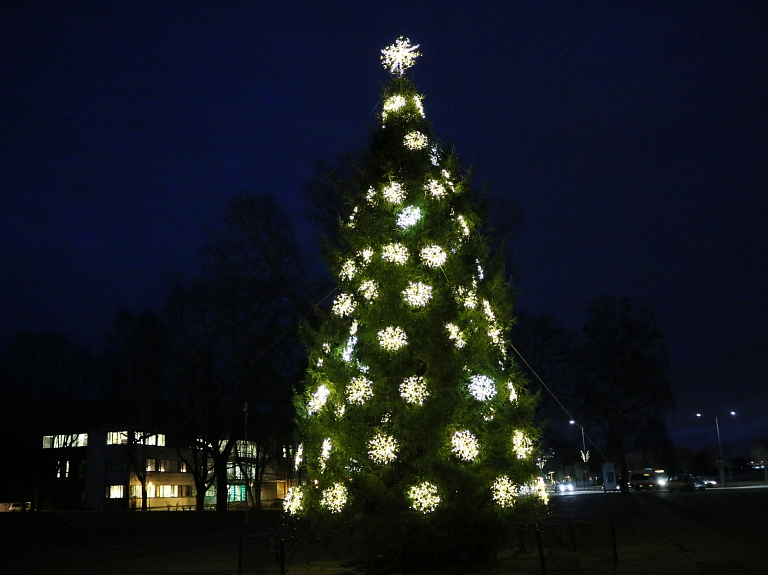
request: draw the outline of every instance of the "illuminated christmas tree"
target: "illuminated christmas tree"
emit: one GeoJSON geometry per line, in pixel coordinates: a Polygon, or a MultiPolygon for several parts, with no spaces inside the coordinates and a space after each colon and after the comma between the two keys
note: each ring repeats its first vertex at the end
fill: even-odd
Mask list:
{"type": "Polygon", "coordinates": [[[305,394],[296,398],[301,444],[296,461],[305,483],[292,489],[284,507],[294,515],[313,509],[329,516],[384,517],[383,525],[434,525],[447,534],[496,525],[525,501],[546,497],[537,478],[534,453],[538,433],[533,424],[534,400],[529,396],[509,354],[505,337],[511,322],[511,294],[498,261],[489,256],[488,239],[481,232],[482,218],[454,153],[439,146],[425,117],[423,99],[403,74],[420,54],[403,38],[382,52],[382,61],[393,77],[384,91],[380,119],[362,169],[357,193],[349,199],[350,215],[338,231],[338,249],[327,259],[338,280],[338,291],[329,314],[312,338],[305,394]]]}

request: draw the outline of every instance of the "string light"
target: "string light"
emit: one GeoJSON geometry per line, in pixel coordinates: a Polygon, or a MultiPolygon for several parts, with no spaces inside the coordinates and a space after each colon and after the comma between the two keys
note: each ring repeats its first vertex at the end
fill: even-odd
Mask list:
{"type": "Polygon", "coordinates": [[[399,327],[392,327],[390,326],[378,332],[378,339],[381,347],[388,351],[395,351],[407,345],[407,338],[405,332],[399,327]]]}
{"type": "Polygon", "coordinates": [[[294,466],[297,471],[300,467],[303,461],[303,443],[302,443],[298,445],[294,461],[294,466]]]}
{"type": "Polygon", "coordinates": [[[375,463],[382,464],[386,464],[397,459],[398,444],[395,438],[379,432],[368,442],[369,451],[368,452],[370,457],[375,463]]]}
{"type": "Polygon", "coordinates": [[[499,476],[491,486],[492,498],[501,508],[508,508],[514,505],[517,487],[511,479],[507,476],[499,476]]]}
{"type": "Polygon", "coordinates": [[[421,282],[410,282],[403,292],[405,302],[413,307],[423,307],[428,303],[432,296],[432,286],[424,284],[421,282]]]}
{"type": "Polygon", "coordinates": [[[369,205],[376,205],[376,191],[373,187],[369,187],[369,188],[366,193],[366,200],[369,205]]]}
{"type": "Polygon", "coordinates": [[[456,290],[457,297],[457,301],[463,304],[466,308],[473,309],[477,306],[477,295],[474,290],[459,286],[456,290]]]}
{"type": "Polygon", "coordinates": [[[432,165],[436,167],[439,165],[440,155],[440,151],[438,147],[436,146],[432,146],[430,150],[430,161],[432,165]]]}
{"type": "Polygon", "coordinates": [[[522,431],[516,430],[513,435],[512,442],[513,446],[513,450],[516,454],[518,459],[524,459],[530,456],[533,451],[533,444],[530,438],[525,435],[522,431]]]}
{"type": "Polygon", "coordinates": [[[391,182],[382,189],[382,194],[385,199],[392,204],[397,205],[401,203],[405,199],[406,195],[405,191],[402,185],[398,182],[391,182]]]}
{"type": "Polygon", "coordinates": [[[335,300],[332,307],[332,312],[343,317],[351,314],[355,309],[354,301],[351,295],[342,293],[335,300]]]}
{"type": "Polygon", "coordinates": [[[421,53],[417,51],[418,45],[412,45],[409,39],[400,36],[393,44],[381,51],[381,60],[383,65],[390,73],[402,76],[405,70],[413,66],[417,57],[421,56],[421,53]]]}
{"type": "Polygon", "coordinates": [[[365,403],[366,400],[373,396],[372,382],[364,376],[357,376],[352,379],[347,389],[347,398],[350,403],[361,405],[365,403]]]}
{"type": "Polygon", "coordinates": [[[542,477],[538,477],[536,484],[536,491],[538,496],[544,505],[548,505],[549,499],[545,483],[542,477]]]}
{"type": "Polygon", "coordinates": [[[477,438],[468,430],[456,431],[451,439],[452,447],[452,451],[461,459],[468,461],[473,461],[479,453],[479,446],[477,438]]]}
{"type": "Polygon", "coordinates": [[[456,219],[459,225],[461,232],[464,237],[468,237],[470,234],[470,229],[465,218],[461,215],[457,215],[456,219]]]}
{"type": "Polygon", "coordinates": [[[411,501],[411,508],[419,512],[426,514],[435,510],[440,502],[437,487],[430,483],[425,481],[420,484],[409,489],[408,496],[411,501]]]}
{"type": "Polygon", "coordinates": [[[365,264],[367,264],[371,261],[374,254],[374,251],[369,247],[358,252],[358,254],[363,260],[365,264]]]}
{"type": "Polygon", "coordinates": [[[400,265],[405,264],[408,260],[409,255],[407,247],[400,243],[386,244],[382,250],[382,256],[386,261],[400,265]]]}
{"type": "Polygon", "coordinates": [[[414,95],[413,98],[414,104],[418,112],[422,118],[426,116],[425,115],[421,96],[417,95],[414,95]]]}
{"type": "Polygon", "coordinates": [[[420,376],[412,376],[405,379],[401,384],[399,389],[401,397],[410,403],[422,405],[424,401],[429,395],[425,378],[420,376]]]}
{"type": "Polygon", "coordinates": [[[466,344],[466,340],[463,334],[460,330],[456,325],[452,323],[448,323],[445,327],[447,328],[448,334],[449,339],[453,341],[457,348],[462,349],[466,344]]]}
{"type": "Polygon", "coordinates": [[[420,252],[420,256],[424,263],[430,267],[436,268],[442,266],[445,262],[447,258],[447,255],[443,249],[436,245],[431,245],[423,248],[420,252]]]}
{"type": "Polygon", "coordinates": [[[478,278],[481,280],[485,279],[484,278],[484,271],[481,265],[479,260],[476,260],[478,273],[478,278]]]}
{"type": "Polygon", "coordinates": [[[426,147],[428,142],[427,137],[422,133],[418,131],[414,131],[407,134],[404,139],[404,143],[406,147],[412,150],[417,150],[422,149],[426,147]]]}
{"type": "Polygon", "coordinates": [[[352,213],[350,214],[348,223],[348,227],[354,229],[356,224],[355,219],[356,221],[356,215],[358,211],[358,207],[356,205],[353,209],[352,213]]]}
{"type": "Polygon", "coordinates": [[[353,320],[349,331],[350,335],[354,335],[357,333],[359,325],[357,320],[353,320]]]}
{"type": "Polygon", "coordinates": [[[333,486],[323,491],[320,505],[330,510],[331,512],[336,513],[340,512],[343,508],[347,501],[347,490],[345,486],[339,483],[335,483],[333,486]]]}
{"type": "Polygon", "coordinates": [[[424,187],[425,191],[435,198],[439,199],[444,198],[446,194],[445,187],[441,183],[434,179],[430,179],[424,187]]]}
{"type": "Polygon", "coordinates": [[[420,208],[413,206],[408,206],[401,211],[397,218],[397,226],[403,229],[406,229],[416,224],[419,220],[421,216],[420,208]]]}
{"type": "Polygon", "coordinates": [[[307,407],[308,414],[311,415],[317,412],[325,405],[330,394],[330,389],[324,385],[320,385],[314,394],[313,393],[307,407]]]}
{"type": "Polygon", "coordinates": [[[325,438],[323,441],[319,458],[321,469],[325,470],[325,465],[327,460],[329,459],[332,448],[332,440],[329,438],[325,438]]]}
{"type": "Polygon", "coordinates": [[[518,399],[518,395],[514,385],[513,382],[509,381],[507,385],[508,385],[509,393],[509,400],[514,403],[518,399]]]}
{"type": "Polygon", "coordinates": [[[377,283],[373,280],[366,280],[359,286],[358,290],[365,299],[370,301],[378,297],[378,288],[377,283]]]}
{"type": "Polygon", "coordinates": [[[300,486],[299,486],[289,488],[289,489],[283,502],[283,507],[285,511],[291,515],[296,515],[302,508],[303,492],[300,486]]]}
{"type": "Polygon", "coordinates": [[[356,336],[349,337],[345,346],[342,352],[342,359],[347,363],[351,362],[354,351],[354,347],[358,341],[356,336]]]}
{"type": "Polygon", "coordinates": [[[495,320],[495,316],[493,312],[489,302],[487,299],[483,299],[483,307],[484,313],[489,320],[491,321],[495,320]]]}

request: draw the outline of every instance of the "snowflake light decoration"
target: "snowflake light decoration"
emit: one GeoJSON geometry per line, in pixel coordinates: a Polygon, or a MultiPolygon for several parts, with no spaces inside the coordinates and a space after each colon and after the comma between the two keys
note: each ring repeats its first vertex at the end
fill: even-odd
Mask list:
{"type": "Polygon", "coordinates": [[[463,304],[466,308],[473,309],[477,306],[477,295],[475,290],[459,286],[456,290],[457,301],[463,304]]]}
{"type": "Polygon", "coordinates": [[[355,304],[351,295],[342,293],[335,300],[332,307],[332,312],[343,317],[351,314],[355,309],[355,304]]]}
{"type": "Polygon", "coordinates": [[[446,327],[448,334],[449,339],[453,341],[457,348],[462,349],[466,344],[466,340],[463,333],[461,331],[456,325],[452,323],[447,323],[446,327]]]}
{"type": "Polygon", "coordinates": [[[530,438],[525,435],[522,431],[516,430],[513,435],[512,442],[513,446],[513,450],[517,456],[518,459],[524,459],[530,456],[533,451],[533,444],[530,438]]]}
{"type": "Polygon", "coordinates": [[[302,508],[303,493],[300,486],[298,486],[289,488],[288,492],[283,502],[283,507],[285,511],[291,515],[296,515],[302,508]]]}
{"type": "Polygon", "coordinates": [[[420,252],[420,256],[422,260],[428,266],[434,268],[442,266],[445,262],[447,258],[446,252],[440,247],[436,245],[431,245],[424,248],[420,252]]]}
{"type": "Polygon", "coordinates": [[[353,259],[347,259],[342,265],[339,275],[341,279],[352,280],[356,272],[356,265],[353,259]]]}
{"type": "Polygon", "coordinates": [[[424,400],[429,396],[426,379],[420,376],[413,376],[405,379],[401,384],[399,388],[401,397],[411,404],[423,405],[424,400]]]}
{"type": "Polygon", "coordinates": [[[517,491],[517,487],[511,479],[507,476],[501,476],[496,478],[491,487],[492,498],[501,508],[509,508],[513,506],[515,501],[515,496],[517,491]]]}
{"type": "Polygon", "coordinates": [[[413,206],[406,206],[398,215],[396,225],[402,229],[406,229],[416,224],[419,220],[421,216],[421,211],[419,207],[413,206]]]}
{"type": "Polygon", "coordinates": [[[329,509],[331,512],[336,513],[340,512],[343,508],[347,501],[347,490],[345,486],[339,483],[335,483],[333,486],[323,491],[321,501],[320,503],[322,507],[329,509]]]}
{"type": "Polygon", "coordinates": [[[404,331],[399,327],[394,327],[390,326],[378,332],[378,339],[381,347],[388,351],[395,351],[407,345],[407,337],[404,331]]]}
{"type": "Polygon", "coordinates": [[[366,265],[367,264],[372,260],[374,253],[374,251],[369,247],[358,252],[358,254],[366,265]]]}
{"type": "Polygon", "coordinates": [[[398,445],[397,440],[393,437],[379,432],[375,434],[368,444],[369,449],[368,453],[370,458],[377,464],[386,464],[397,459],[398,445]]]}
{"type": "Polygon", "coordinates": [[[413,66],[417,57],[421,56],[421,53],[417,51],[418,45],[412,45],[409,39],[400,36],[393,44],[381,51],[381,60],[384,67],[392,74],[396,74],[401,77],[405,70],[413,66]]]}
{"type": "Polygon", "coordinates": [[[422,133],[418,131],[413,131],[404,136],[404,145],[411,150],[418,150],[422,149],[426,147],[428,142],[427,137],[422,133]]]}
{"type": "Polygon", "coordinates": [[[353,377],[347,388],[347,398],[350,403],[360,405],[364,404],[366,400],[373,396],[372,384],[370,380],[362,376],[353,377]]]}
{"type": "Polygon", "coordinates": [[[452,452],[457,455],[460,459],[467,461],[472,461],[479,455],[479,446],[477,438],[468,430],[462,430],[454,433],[451,440],[452,448],[452,452]]]}
{"type": "Polygon", "coordinates": [[[308,413],[311,415],[317,412],[325,405],[330,394],[330,389],[324,385],[320,385],[316,391],[311,397],[307,407],[308,413]]]}
{"type": "Polygon", "coordinates": [[[400,265],[405,264],[408,260],[409,255],[407,247],[399,243],[394,243],[383,246],[382,251],[382,258],[386,261],[400,265]]]}
{"type": "Polygon", "coordinates": [[[399,205],[405,199],[406,193],[402,185],[398,182],[391,182],[382,189],[382,195],[390,204],[399,205]]]}
{"type": "Polygon", "coordinates": [[[474,398],[480,401],[487,401],[493,399],[497,392],[494,382],[490,377],[483,375],[473,375],[470,379],[469,391],[474,398]]]}
{"type": "Polygon", "coordinates": [[[426,514],[435,510],[440,502],[437,487],[430,483],[425,481],[420,484],[409,489],[408,496],[411,502],[411,508],[419,512],[426,514]]]}
{"type": "Polygon", "coordinates": [[[377,283],[373,280],[366,280],[359,286],[358,290],[365,299],[369,301],[375,299],[378,295],[378,287],[377,283]]]}
{"type": "Polygon", "coordinates": [[[423,307],[428,303],[432,296],[432,286],[419,282],[409,282],[407,288],[402,292],[406,303],[413,307],[423,307]]]}
{"type": "Polygon", "coordinates": [[[430,179],[424,187],[425,191],[433,197],[439,199],[445,197],[446,195],[445,187],[441,183],[434,179],[430,179]]]}

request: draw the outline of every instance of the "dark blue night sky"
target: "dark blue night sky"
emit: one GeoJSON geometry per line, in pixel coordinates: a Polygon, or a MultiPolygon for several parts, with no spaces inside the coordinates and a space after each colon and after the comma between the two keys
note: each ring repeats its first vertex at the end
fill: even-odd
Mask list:
{"type": "Polygon", "coordinates": [[[165,280],[177,272],[193,274],[206,229],[219,223],[224,200],[245,189],[275,193],[300,218],[300,193],[316,162],[365,145],[387,74],[379,65],[379,51],[400,35],[412,38],[424,55],[409,75],[426,96],[425,109],[438,137],[454,143],[466,167],[474,168],[475,183],[520,202],[527,225],[513,246],[520,269],[518,308],[529,312],[550,311],[575,330],[586,321],[588,301],[606,292],[652,308],[668,338],[678,409],[669,422],[677,443],[699,445],[714,440],[714,414],[735,409],[739,415],[722,426],[723,441],[768,434],[768,230],[768,3],[762,2],[331,2],[193,2],[156,0],[96,2],[3,2],[0,13],[0,339],[20,329],[62,331],[87,344],[98,345],[117,308],[159,306],[165,280]],[[713,416],[702,421],[694,418],[697,411],[713,416]]]}

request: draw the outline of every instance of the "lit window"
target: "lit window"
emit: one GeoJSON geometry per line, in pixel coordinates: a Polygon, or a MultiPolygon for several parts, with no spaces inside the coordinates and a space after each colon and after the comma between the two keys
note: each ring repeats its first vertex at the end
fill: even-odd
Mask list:
{"type": "Polygon", "coordinates": [[[43,448],[55,448],[78,447],[87,447],[88,443],[88,436],[87,432],[82,434],[65,434],[45,436],[43,438],[43,448]]]}
{"type": "Polygon", "coordinates": [[[107,485],[106,496],[109,499],[122,499],[124,496],[124,485],[112,485],[108,486],[107,485]]]}
{"type": "Polygon", "coordinates": [[[178,485],[158,485],[156,491],[157,497],[163,497],[167,498],[178,497],[178,485]]]}
{"type": "Polygon", "coordinates": [[[116,431],[114,432],[107,432],[107,445],[116,445],[127,444],[128,432],[126,431],[116,431]]]}

